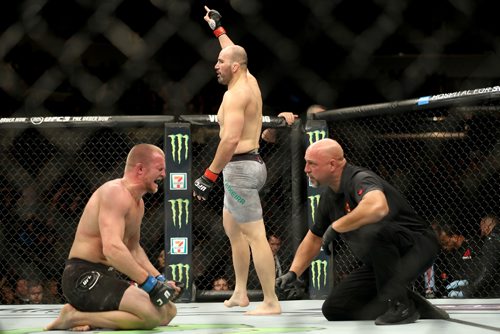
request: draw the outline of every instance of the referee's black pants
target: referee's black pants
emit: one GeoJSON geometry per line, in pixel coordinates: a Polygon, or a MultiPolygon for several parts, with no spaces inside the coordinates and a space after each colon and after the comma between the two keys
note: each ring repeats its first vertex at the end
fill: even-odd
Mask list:
{"type": "Polygon", "coordinates": [[[353,253],[364,263],[361,267],[353,271],[331,290],[322,307],[323,314],[329,321],[350,320],[372,320],[385,312],[388,307],[387,300],[405,298],[409,284],[422,274],[432,265],[439,251],[439,244],[436,236],[431,227],[419,232],[415,232],[394,223],[385,222],[368,225],[361,228],[355,239],[346,239],[353,253]]]}

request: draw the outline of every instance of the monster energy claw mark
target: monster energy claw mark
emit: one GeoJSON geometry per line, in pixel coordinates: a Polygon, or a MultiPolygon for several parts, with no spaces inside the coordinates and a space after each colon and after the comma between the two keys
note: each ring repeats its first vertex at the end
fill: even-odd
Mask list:
{"type": "Polygon", "coordinates": [[[309,140],[309,143],[310,145],[319,140],[326,138],[326,131],[324,130],[317,130],[313,131],[309,131],[307,132],[309,140]]]}
{"type": "Polygon", "coordinates": [[[316,260],[311,263],[311,278],[313,285],[314,288],[319,289],[326,286],[327,280],[327,272],[328,262],[325,260],[316,260]]]}
{"type": "Polygon", "coordinates": [[[189,221],[189,210],[190,200],[188,199],[172,199],[174,200],[169,200],[171,207],[172,215],[172,219],[174,226],[177,226],[180,230],[182,227],[183,221],[183,217],[185,217],[184,219],[185,225],[187,225],[189,221]]]}
{"type": "Polygon", "coordinates": [[[322,196],[318,195],[314,195],[312,196],[308,196],[309,202],[310,202],[311,214],[311,222],[314,223],[315,221],[315,211],[318,205],[319,205],[320,197],[322,196]]]}
{"type": "Polygon", "coordinates": [[[179,164],[180,164],[182,160],[182,156],[181,154],[184,148],[184,160],[187,160],[189,151],[189,135],[180,133],[178,134],[169,135],[171,142],[172,153],[172,157],[173,161],[178,163],[179,164]]]}
{"type": "Polygon", "coordinates": [[[168,266],[171,268],[172,280],[181,282],[185,283],[186,288],[189,288],[190,274],[190,266],[191,265],[187,264],[177,263],[179,264],[173,264],[168,266]],[[184,280],[185,277],[185,282],[184,280]]]}

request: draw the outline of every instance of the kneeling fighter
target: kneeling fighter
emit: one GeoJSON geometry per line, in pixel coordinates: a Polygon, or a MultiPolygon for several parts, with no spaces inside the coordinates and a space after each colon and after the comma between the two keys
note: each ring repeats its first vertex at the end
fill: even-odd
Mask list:
{"type": "Polygon", "coordinates": [[[123,177],[109,181],[100,186],[91,196],[81,216],[64,271],[62,281],[63,292],[69,304],[64,305],[58,318],[44,329],[49,330],[69,329],[82,331],[94,328],[127,329],[151,329],[160,325],[167,325],[176,315],[176,308],[171,300],[182,291],[174,282],[165,282],[165,278],[152,264],[140,244],[140,228],[144,212],[143,194],[156,193],[160,183],[165,177],[165,154],[159,147],[148,144],[138,144],[131,149],[128,155],[123,177]],[[117,271],[122,273],[139,284],[136,285],[117,277],[117,271]]]}

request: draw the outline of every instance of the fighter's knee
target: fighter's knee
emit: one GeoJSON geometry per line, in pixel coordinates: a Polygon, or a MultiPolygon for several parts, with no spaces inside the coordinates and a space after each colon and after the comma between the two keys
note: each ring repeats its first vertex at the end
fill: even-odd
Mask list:
{"type": "Polygon", "coordinates": [[[341,321],[352,320],[352,319],[339,309],[331,307],[330,305],[326,306],[323,303],[322,312],[325,318],[329,321],[341,321]]]}
{"type": "Polygon", "coordinates": [[[162,315],[161,326],[167,326],[173,319],[177,314],[177,309],[175,305],[176,304],[170,303],[166,307],[166,313],[165,311],[162,315]]]}
{"type": "Polygon", "coordinates": [[[177,308],[175,304],[171,302],[166,305],[163,313],[164,317],[170,317],[170,319],[171,319],[177,315],[177,308]]]}
{"type": "Polygon", "coordinates": [[[162,315],[157,309],[153,310],[150,309],[148,312],[144,312],[138,316],[141,320],[142,324],[140,329],[145,329],[149,330],[154,328],[160,326],[162,322],[162,315]]]}
{"type": "Polygon", "coordinates": [[[149,330],[151,330],[161,325],[161,320],[160,322],[158,318],[158,321],[149,321],[145,323],[144,328],[144,329],[149,330]]]}
{"type": "Polygon", "coordinates": [[[328,321],[337,321],[350,320],[348,319],[347,319],[345,310],[341,307],[338,306],[342,304],[342,300],[337,299],[333,296],[329,296],[325,301],[322,306],[322,313],[324,316],[328,321]]]}

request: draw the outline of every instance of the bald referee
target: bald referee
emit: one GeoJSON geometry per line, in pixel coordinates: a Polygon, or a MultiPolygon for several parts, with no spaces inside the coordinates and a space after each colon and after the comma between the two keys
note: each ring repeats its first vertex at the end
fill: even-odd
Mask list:
{"type": "Polygon", "coordinates": [[[339,143],[331,139],[323,139],[309,146],[305,155],[305,171],[312,185],[316,187],[325,186],[321,196],[315,221],[298,248],[291,266],[290,271],[277,279],[277,288],[286,290],[295,285],[298,276],[302,274],[323,248],[328,255],[330,251],[329,247],[339,237],[343,239],[363,265],[353,271],[330,291],[322,307],[323,314],[329,321],[358,320],[375,320],[375,324],[380,325],[405,324],[414,322],[420,318],[419,311],[425,313],[425,317],[446,318],[447,314],[438,310],[425,300],[421,300],[407,289],[409,283],[421,275],[435,261],[439,248],[438,240],[429,223],[425,222],[415,211],[400,192],[372,171],[352,165],[346,161],[342,148],[339,143]]]}

